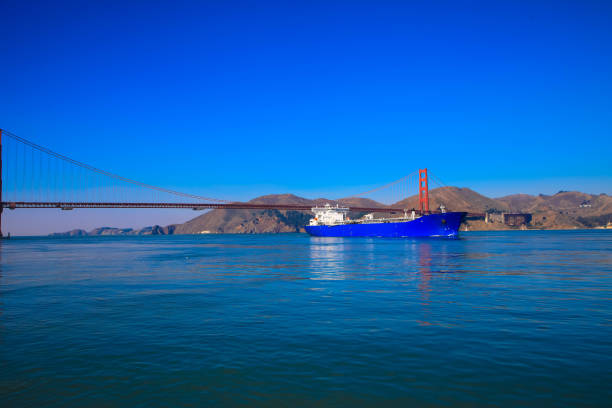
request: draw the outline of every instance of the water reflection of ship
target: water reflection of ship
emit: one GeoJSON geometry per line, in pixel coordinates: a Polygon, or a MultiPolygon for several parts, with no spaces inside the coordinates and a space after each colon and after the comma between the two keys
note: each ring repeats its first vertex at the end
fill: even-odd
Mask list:
{"type": "Polygon", "coordinates": [[[421,294],[423,301],[428,302],[429,300],[429,295],[431,291],[431,287],[430,283],[432,276],[431,265],[432,261],[431,250],[431,244],[423,242],[418,245],[417,254],[418,252],[418,275],[419,279],[418,288],[421,294]]]}
{"type": "Polygon", "coordinates": [[[344,267],[345,255],[345,243],[344,238],[316,238],[310,238],[310,264],[312,271],[313,279],[326,280],[341,280],[345,279],[344,267]]]}
{"type": "Polygon", "coordinates": [[[417,257],[416,261],[417,271],[417,277],[418,281],[417,286],[421,298],[422,316],[418,323],[424,326],[429,326],[433,324],[431,319],[432,315],[430,308],[430,300],[431,288],[432,272],[431,268],[432,262],[431,247],[430,243],[422,242],[417,245],[417,257]]]}
{"type": "Polygon", "coordinates": [[[436,306],[436,301],[440,301],[440,290],[436,291],[436,284],[438,289],[447,286],[450,281],[456,281],[461,280],[462,271],[454,265],[454,259],[458,254],[452,250],[461,241],[448,242],[438,241],[434,250],[429,242],[424,242],[417,244],[415,268],[417,275],[417,289],[420,295],[421,319],[418,323],[422,325],[445,324],[449,323],[444,321],[444,316],[433,314],[431,308],[436,306]]]}

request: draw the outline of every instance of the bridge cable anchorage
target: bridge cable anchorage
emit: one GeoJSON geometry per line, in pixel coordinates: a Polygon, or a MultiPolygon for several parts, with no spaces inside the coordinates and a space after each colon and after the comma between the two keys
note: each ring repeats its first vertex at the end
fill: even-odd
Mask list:
{"type": "MultiPolygon", "coordinates": [[[[233,201],[201,196],[177,191],[144,183],[103,170],[71,158],[53,151],[5,130],[1,130],[2,134],[22,144],[31,148],[32,158],[32,173],[38,173],[38,176],[43,177],[42,160],[42,153],[61,160],[65,164],[69,163],[81,169],[84,169],[112,179],[161,193],[164,193],[180,197],[204,201],[223,203],[230,203],[233,201]],[[38,172],[36,172],[36,163],[34,152],[35,150],[40,154],[39,161],[38,172]]],[[[75,187],[80,186],[83,181],[81,178],[82,174],[79,172],[75,174],[75,167],[70,167],[70,169],[66,169],[64,164],[61,177],[64,192],[69,186],[71,201],[75,201],[75,187]]],[[[117,185],[109,183],[103,180],[99,180],[104,190],[109,193],[116,195],[116,189],[117,185]]],[[[36,192],[30,191],[31,198],[35,198],[36,192]]],[[[26,152],[24,146],[24,161],[23,165],[25,166],[25,161],[26,152]]],[[[39,200],[42,192],[38,190],[39,200]]],[[[34,187],[32,179],[30,187],[34,187]]]]}

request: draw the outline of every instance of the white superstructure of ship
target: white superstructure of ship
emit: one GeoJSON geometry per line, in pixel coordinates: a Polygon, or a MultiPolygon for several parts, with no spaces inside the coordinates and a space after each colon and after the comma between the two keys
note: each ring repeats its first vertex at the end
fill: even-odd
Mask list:
{"type": "Polygon", "coordinates": [[[419,217],[414,209],[411,212],[405,209],[403,217],[389,218],[375,218],[374,214],[370,213],[365,215],[359,219],[351,220],[348,216],[350,209],[347,207],[342,207],[337,204],[333,206],[327,203],[321,207],[314,207],[310,210],[314,213],[314,217],[309,222],[309,226],[328,225],[359,224],[362,223],[376,223],[397,222],[414,220],[419,217]]]}

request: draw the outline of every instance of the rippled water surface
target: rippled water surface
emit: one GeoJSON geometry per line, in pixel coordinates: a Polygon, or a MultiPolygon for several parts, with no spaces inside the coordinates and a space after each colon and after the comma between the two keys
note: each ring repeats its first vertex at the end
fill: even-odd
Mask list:
{"type": "Polygon", "coordinates": [[[310,238],[304,234],[9,239],[0,243],[0,398],[3,406],[161,406],[242,405],[279,406],[373,405],[382,406],[610,406],[612,399],[612,232],[606,231],[539,232],[535,231],[465,233],[460,240],[443,240],[310,238]]]}

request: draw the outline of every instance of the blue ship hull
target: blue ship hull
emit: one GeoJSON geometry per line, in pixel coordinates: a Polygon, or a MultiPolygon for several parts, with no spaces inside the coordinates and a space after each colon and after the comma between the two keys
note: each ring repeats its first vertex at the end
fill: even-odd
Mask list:
{"type": "Polygon", "coordinates": [[[466,213],[462,212],[449,212],[438,214],[431,214],[423,216],[414,220],[398,222],[393,222],[352,224],[305,226],[306,232],[313,236],[330,237],[452,237],[456,237],[462,220],[466,213]]]}

